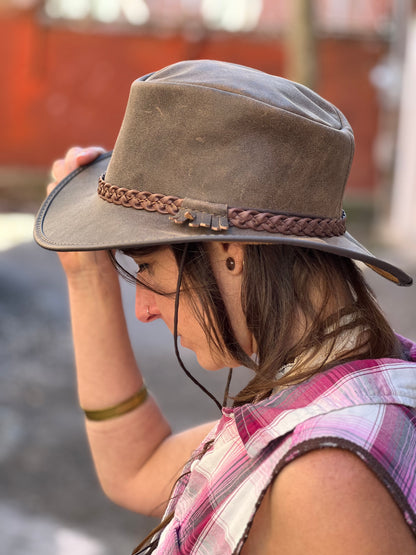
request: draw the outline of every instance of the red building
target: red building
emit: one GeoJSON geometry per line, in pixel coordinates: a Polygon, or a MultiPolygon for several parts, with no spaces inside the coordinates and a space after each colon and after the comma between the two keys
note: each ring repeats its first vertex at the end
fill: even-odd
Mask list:
{"type": "MultiPolygon", "coordinates": [[[[121,121],[131,82],[139,76],[179,60],[190,58],[213,58],[249,65],[274,74],[285,74],[285,47],[284,32],[290,20],[289,8],[292,2],[272,0],[240,0],[237,20],[226,13],[237,1],[220,2],[211,0],[134,0],[136,12],[129,12],[132,2],[119,0],[120,11],[112,13],[94,13],[92,4],[85,0],[84,11],[77,14],[65,12],[71,4],[69,0],[55,0],[33,2],[20,0],[19,5],[33,4],[25,9],[13,7],[16,2],[9,0],[9,7],[0,9],[0,77],[2,85],[0,89],[0,167],[45,168],[71,145],[99,144],[112,148],[121,121]]],[[[354,1],[315,0],[318,72],[316,90],[343,110],[354,128],[357,146],[349,189],[371,194],[376,182],[376,173],[373,160],[373,146],[378,126],[378,110],[377,93],[370,80],[370,72],[388,53],[393,0],[361,1],[358,13],[354,1]]]]}

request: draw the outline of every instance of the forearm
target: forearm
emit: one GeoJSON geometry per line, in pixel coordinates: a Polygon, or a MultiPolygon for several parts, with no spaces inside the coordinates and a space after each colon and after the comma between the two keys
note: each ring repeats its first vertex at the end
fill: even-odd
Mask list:
{"type": "MultiPolygon", "coordinates": [[[[129,339],[122,306],[120,289],[116,272],[91,271],[71,277],[68,282],[78,387],[80,403],[84,409],[97,410],[113,406],[130,397],[139,390],[143,383],[143,379],[138,369],[129,339]]],[[[134,480],[138,491],[141,487],[139,478],[140,470],[170,434],[170,428],[154,400],[150,396],[143,404],[130,413],[107,421],[97,422],[87,422],[87,430],[91,449],[99,478],[104,490],[113,498],[122,495],[117,501],[123,504],[123,492],[127,491],[129,483],[134,480]]],[[[153,503],[160,498],[156,495],[153,503]]]]}
{"type": "Polygon", "coordinates": [[[84,409],[93,410],[117,404],[135,393],[144,382],[138,369],[129,339],[122,305],[117,273],[97,270],[68,279],[68,284],[73,338],[80,404],[84,409]]]}
{"type": "MultiPolygon", "coordinates": [[[[136,363],[129,339],[122,305],[117,273],[111,264],[107,253],[103,251],[59,252],[59,257],[68,280],[79,396],[81,406],[87,410],[100,410],[117,405],[134,395],[142,386],[143,380],[136,363]]],[[[140,512],[150,512],[166,498],[166,493],[171,484],[171,477],[181,468],[189,454],[198,444],[204,433],[191,431],[177,440],[171,434],[170,428],[154,400],[149,396],[146,401],[131,412],[115,418],[99,422],[87,422],[87,432],[98,475],[104,490],[117,502],[140,512]]],[[[64,159],[56,160],[51,171],[55,181],[48,186],[49,194],[58,182],[75,169],[94,160],[104,150],[98,146],[85,149],[74,147],[68,151],[64,159]]]]}

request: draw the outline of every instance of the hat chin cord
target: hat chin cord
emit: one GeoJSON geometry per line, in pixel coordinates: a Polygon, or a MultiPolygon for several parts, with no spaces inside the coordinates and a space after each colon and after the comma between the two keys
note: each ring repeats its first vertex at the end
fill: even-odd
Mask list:
{"type": "Polygon", "coordinates": [[[232,369],[230,367],[224,395],[223,405],[221,405],[214,395],[197,380],[189,371],[185,366],[180,355],[178,345],[178,314],[180,295],[180,291],[182,280],[184,266],[187,252],[188,252],[188,243],[186,243],[181,259],[180,263],[176,290],[174,310],[174,318],[173,333],[175,354],[179,364],[189,379],[201,389],[206,395],[212,399],[221,412],[224,405],[225,406],[227,401],[232,374],[232,369]]]}

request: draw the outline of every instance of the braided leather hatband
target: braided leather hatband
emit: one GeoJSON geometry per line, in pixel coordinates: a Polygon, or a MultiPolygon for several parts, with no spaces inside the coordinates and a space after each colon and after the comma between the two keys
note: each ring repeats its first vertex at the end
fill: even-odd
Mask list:
{"type": "Polygon", "coordinates": [[[343,235],[346,230],[346,216],[343,210],[341,218],[326,218],[299,216],[274,213],[256,210],[237,208],[230,208],[225,205],[212,204],[214,208],[212,213],[207,213],[206,208],[211,203],[201,203],[203,210],[183,208],[184,200],[175,196],[169,196],[131,189],[121,188],[107,183],[104,175],[99,178],[98,195],[108,202],[126,207],[169,215],[177,224],[186,222],[192,227],[209,227],[216,231],[227,230],[228,226],[280,234],[313,237],[330,237],[343,235]],[[224,207],[224,216],[219,208],[224,207]]]}

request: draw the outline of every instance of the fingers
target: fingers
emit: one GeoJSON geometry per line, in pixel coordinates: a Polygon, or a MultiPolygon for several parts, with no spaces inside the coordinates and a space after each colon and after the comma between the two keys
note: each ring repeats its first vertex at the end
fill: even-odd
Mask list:
{"type": "Polygon", "coordinates": [[[106,151],[101,147],[94,146],[92,147],[83,148],[76,146],[69,149],[65,156],[65,158],[57,160],[53,163],[51,173],[53,182],[47,186],[47,192],[48,194],[53,190],[57,183],[78,167],[85,165],[91,162],[101,154],[106,151]]]}
{"type": "Polygon", "coordinates": [[[51,173],[52,179],[56,182],[60,181],[60,176],[64,175],[65,173],[65,163],[64,159],[58,159],[53,162],[51,173]]]}
{"type": "Polygon", "coordinates": [[[52,166],[52,176],[55,181],[59,181],[61,180],[79,166],[76,161],[77,155],[81,153],[84,150],[80,147],[76,146],[69,149],[63,159],[59,159],[54,162],[52,166]]]}
{"type": "Polygon", "coordinates": [[[52,176],[55,181],[59,181],[78,167],[90,163],[102,153],[106,151],[101,147],[92,147],[82,148],[78,146],[70,148],[66,154],[64,159],[59,159],[54,162],[52,168],[52,176]]]}
{"type": "Polygon", "coordinates": [[[55,180],[54,182],[50,183],[46,186],[46,192],[48,196],[53,190],[56,187],[57,183],[55,180]]]}
{"type": "Polygon", "coordinates": [[[83,151],[77,153],[75,159],[78,166],[85,165],[91,162],[106,150],[101,147],[90,147],[81,150],[83,151]]]}

